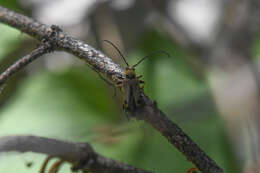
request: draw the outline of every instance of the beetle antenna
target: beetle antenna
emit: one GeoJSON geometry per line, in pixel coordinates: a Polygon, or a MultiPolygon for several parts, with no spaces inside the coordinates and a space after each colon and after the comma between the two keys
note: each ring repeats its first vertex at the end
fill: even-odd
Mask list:
{"type": "Polygon", "coordinates": [[[154,55],[162,53],[160,54],[164,54],[168,57],[170,57],[169,53],[165,52],[167,51],[159,50],[161,51],[156,51],[144,57],[140,60],[134,65],[132,66],[135,67],[141,63],[143,61],[149,57],[154,55]]]}
{"type": "Polygon", "coordinates": [[[123,55],[120,51],[115,45],[115,43],[114,45],[111,41],[107,40],[101,40],[108,43],[114,47],[123,59],[126,65],[129,67],[129,65],[123,55]]]}

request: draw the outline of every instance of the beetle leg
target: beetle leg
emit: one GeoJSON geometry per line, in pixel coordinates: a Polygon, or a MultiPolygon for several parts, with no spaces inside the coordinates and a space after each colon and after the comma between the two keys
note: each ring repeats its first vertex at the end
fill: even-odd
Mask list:
{"type": "Polygon", "coordinates": [[[113,96],[114,94],[114,98],[116,95],[116,87],[118,86],[114,86],[113,83],[112,83],[106,79],[98,72],[97,72],[101,79],[103,80],[109,85],[113,87],[114,92],[113,96]]]}
{"type": "Polygon", "coordinates": [[[114,96],[116,96],[116,87],[118,86],[114,86],[112,82],[109,81],[101,75],[99,71],[98,71],[90,65],[88,63],[87,65],[99,75],[99,77],[109,85],[113,87],[114,91],[114,96]]]}
{"type": "Polygon", "coordinates": [[[127,110],[128,105],[127,107],[127,101],[125,99],[123,105],[123,110],[127,110]]]}
{"type": "Polygon", "coordinates": [[[116,77],[121,80],[123,80],[125,79],[121,76],[116,77]]]}
{"type": "Polygon", "coordinates": [[[49,170],[49,173],[58,173],[59,167],[60,169],[60,165],[65,161],[61,160],[56,161],[54,164],[53,164],[49,170]]]}
{"type": "Polygon", "coordinates": [[[139,83],[144,84],[145,82],[146,81],[140,80],[139,79],[139,83]]]}
{"type": "Polygon", "coordinates": [[[142,75],[137,76],[138,79],[144,76],[142,75]]]}
{"type": "Polygon", "coordinates": [[[119,88],[121,91],[122,85],[122,81],[117,81],[115,85],[113,85],[114,89],[114,96],[116,96],[116,88],[119,88]]]}
{"type": "Polygon", "coordinates": [[[118,81],[115,85],[117,88],[121,88],[122,86],[122,81],[118,81]]]}
{"type": "Polygon", "coordinates": [[[45,172],[47,165],[52,158],[51,156],[48,156],[44,161],[41,168],[40,173],[45,173],[45,172]]]}
{"type": "Polygon", "coordinates": [[[129,108],[127,104],[126,99],[123,104],[123,109],[126,113],[126,117],[129,122],[130,118],[128,114],[127,114],[129,110],[129,108]]]}
{"type": "Polygon", "coordinates": [[[122,106],[123,108],[124,111],[126,109],[125,104],[124,102],[122,106]]]}
{"type": "Polygon", "coordinates": [[[118,86],[122,85],[122,81],[118,81],[116,84],[116,86],[118,86]]]}

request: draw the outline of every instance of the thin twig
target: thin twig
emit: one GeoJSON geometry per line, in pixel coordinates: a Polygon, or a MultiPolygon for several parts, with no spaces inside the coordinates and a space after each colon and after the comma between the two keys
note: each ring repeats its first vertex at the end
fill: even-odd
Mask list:
{"type": "MultiPolygon", "coordinates": [[[[63,32],[59,32],[56,38],[56,43],[52,43],[58,46],[57,48],[73,54],[77,57],[83,60],[95,68],[95,69],[114,82],[117,78],[117,76],[123,76],[123,71],[119,65],[114,63],[111,59],[101,52],[86,44],[78,39],[71,36],[63,32]]],[[[41,41],[42,40],[48,38],[49,34],[53,29],[47,25],[41,23],[23,15],[17,13],[9,10],[0,6],[0,22],[7,24],[14,27],[27,34],[41,41]]]]}
{"type": "Polygon", "coordinates": [[[43,45],[34,50],[32,52],[18,60],[12,65],[6,69],[3,73],[0,74],[0,86],[4,84],[6,81],[8,79],[14,74],[36,59],[41,56],[49,52],[49,48],[47,46],[43,45]]]}
{"type": "MultiPolygon", "coordinates": [[[[75,143],[59,140],[48,138],[33,136],[5,136],[0,138],[0,152],[32,152],[45,154],[49,155],[48,159],[55,157],[60,159],[63,161],[69,162],[74,165],[78,165],[78,168],[83,170],[90,171],[94,173],[99,173],[103,172],[110,173],[123,173],[121,172],[130,173],[153,173],[150,171],[146,171],[124,163],[119,162],[109,158],[107,158],[95,152],[92,148],[88,143],[75,143]]],[[[44,165],[44,171],[46,166],[47,162],[44,165]]]]}
{"type": "MultiPolygon", "coordinates": [[[[140,114],[137,118],[145,121],[150,124],[169,140],[179,151],[185,155],[187,159],[194,163],[199,170],[204,173],[223,173],[223,170],[196,144],[185,134],[177,124],[168,119],[166,115],[161,112],[157,107],[155,103],[144,94],[143,93],[144,106],[138,109],[140,114]]],[[[101,52],[95,49],[81,41],[73,37],[62,32],[60,32],[57,37],[56,42],[57,48],[64,50],[75,55],[79,58],[82,59],[94,68],[105,76],[112,82],[116,83],[118,78],[124,78],[124,72],[120,66],[116,64],[109,58],[101,52]]],[[[26,33],[39,40],[43,39],[51,29],[48,26],[40,23],[25,16],[11,11],[5,8],[0,7],[0,22],[7,24],[16,28],[26,33]]]]}
{"type": "MultiPolygon", "coordinates": [[[[49,53],[57,49],[56,40],[58,33],[62,31],[60,28],[54,25],[52,26],[51,27],[51,31],[47,33],[47,35],[41,40],[42,44],[37,48],[31,52],[27,55],[23,57],[18,60],[4,71],[4,72],[0,74],[0,87],[15,73],[17,72],[39,57],[47,53],[49,53]]],[[[0,92],[1,94],[1,90],[0,92]]]]}

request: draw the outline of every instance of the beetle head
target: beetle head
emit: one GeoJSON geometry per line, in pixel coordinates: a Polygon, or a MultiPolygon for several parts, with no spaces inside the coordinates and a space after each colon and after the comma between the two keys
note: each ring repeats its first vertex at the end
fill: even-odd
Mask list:
{"type": "Polygon", "coordinates": [[[127,79],[135,79],[136,77],[136,75],[134,67],[126,67],[126,69],[125,74],[127,79]]]}

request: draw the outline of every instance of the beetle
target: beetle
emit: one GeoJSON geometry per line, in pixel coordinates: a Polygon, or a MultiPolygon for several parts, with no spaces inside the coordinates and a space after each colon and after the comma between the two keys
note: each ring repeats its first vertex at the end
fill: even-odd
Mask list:
{"type": "Polygon", "coordinates": [[[120,55],[124,61],[126,65],[124,76],[119,78],[118,82],[116,83],[116,87],[120,88],[123,94],[124,104],[123,102],[123,107],[124,111],[133,114],[136,112],[137,108],[141,106],[142,105],[142,101],[141,94],[143,90],[144,85],[144,81],[140,79],[143,75],[137,75],[135,71],[135,67],[141,63],[143,61],[154,54],[163,53],[170,57],[168,53],[164,51],[156,51],[149,55],[144,57],[131,67],[127,62],[125,58],[118,48],[110,41],[106,40],[102,40],[112,45],[117,51],[120,55]]]}

